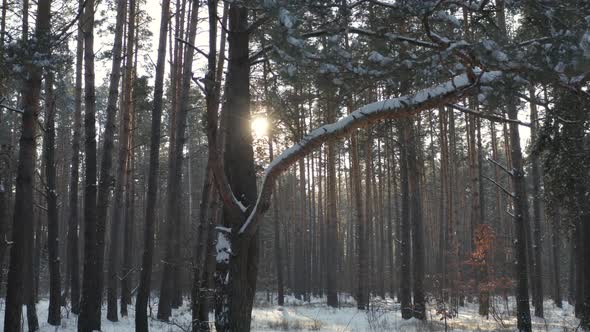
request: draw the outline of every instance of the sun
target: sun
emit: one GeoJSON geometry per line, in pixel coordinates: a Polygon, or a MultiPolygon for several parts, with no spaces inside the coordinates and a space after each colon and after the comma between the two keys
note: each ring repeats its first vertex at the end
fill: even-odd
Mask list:
{"type": "Polygon", "coordinates": [[[257,138],[260,138],[266,135],[267,135],[269,125],[268,120],[264,117],[255,117],[251,122],[251,127],[254,134],[257,138]]]}

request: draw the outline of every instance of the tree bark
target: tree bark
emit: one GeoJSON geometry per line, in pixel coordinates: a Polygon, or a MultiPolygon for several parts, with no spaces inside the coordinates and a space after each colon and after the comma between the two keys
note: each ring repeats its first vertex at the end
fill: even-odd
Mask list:
{"type": "Polygon", "coordinates": [[[156,215],[156,208],[158,187],[159,167],[159,160],[162,106],[164,78],[165,67],[167,30],[169,17],[170,0],[162,0],[162,7],[158,47],[158,54],[154,87],[154,95],[151,125],[150,154],[148,176],[148,188],[146,202],[146,208],[144,234],[144,247],[142,257],[142,267],[136,303],[136,314],[135,323],[137,332],[143,332],[148,331],[148,327],[147,306],[149,298],[154,250],[154,230],[156,215]]]}
{"type": "Polygon", "coordinates": [[[402,213],[401,217],[399,238],[400,244],[400,257],[401,261],[400,276],[400,290],[399,294],[401,305],[401,313],[403,319],[409,319],[413,317],[411,293],[411,257],[410,204],[408,159],[409,139],[409,127],[413,124],[405,119],[400,122],[398,130],[400,146],[400,158],[399,162],[400,166],[401,190],[401,208],[402,213]]]}
{"type": "MultiPolygon", "coordinates": [[[[32,283],[32,252],[34,212],[34,198],[33,191],[36,154],[36,129],[38,117],[42,75],[42,68],[31,61],[26,68],[28,74],[23,87],[23,101],[22,130],[19,145],[19,154],[16,184],[15,206],[13,216],[13,232],[8,275],[4,327],[5,332],[16,332],[21,331],[21,325],[22,305],[26,303],[29,316],[29,327],[34,331],[38,329],[38,325],[34,326],[36,321],[35,304],[31,301],[32,283]]],[[[50,16],[51,0],[39,0],[35,35],[37,42],[37,53],[48,55],[50,48],[50,16]]],[[[27,40],[27,29],[23,29],[24,40],[27,40]]],[[[23,4],[28,7],[28,1],[23,4]]]]}
{"type": "MultiPolygon", "coordinates": [[[[70,300],[72,313],[79,314],[80,308],[79,254],[78,243],[78,227],[79,223],[78,216],[78,198],[79,176],[81,129],[82,105],[82,80],[83,50],[84,44],[82,32],[82,25],[81,20],[78,25],[76,55],[75,91],[75,104],[73,130],[71,168],[69,198],[69,209],[67,243],[68,260],[68,276],[70,280],[70,300]]],[[[83,0],[79,0],[79,10],[83,11],[83,0]]]]}
{"type": "MultiPolygon", "coordinates": [[[[535,308],[534,315],[538,317],[544,317],[543,308],[543,280],[542,257],[542,249],[541,220],[542,216],[541,205],[541,181],[540,164],[538,152],[533,149],[531,156],[531,174],[533,185],[532,191],[533,217],[533,250],[534,254],[533,267],[533,280],[535,287],[536,294],[533,304],[535,308]]],[[[538,114],[536,104],[532,101],[530,104],[531,126],[531,136],[532,142],[538,141],[538,114]]],[[[531,100],[535,100],[534,88],[531,87],[529,91],[531,100]]]]}
{"type": "Polygon", "coordinates": [[[44,158],[46,181],[47,221],[48,237],[47,242],[49,273],[50,281],[48,318],[47,322],[51,325],[55,326],[59,326],[61,321],[61,288],[59,251],[59,227],[56,184],[55,135],[55,97],[53,88],[54,80],[54,73],[50,71],[46,73],[45,90],[45,138],[43,143],[44,147],[44,158]]]}
{"type": "Polygon", "coordinates": [[[418,135],[411,122],[408,126],[406,139],[409,144],[407,156],[410,208],[412,238],[413,282],[413,317],[422,320],[426,320],[425,305],[425,297],[423,285],[424,275],[424,254],[422,208],[422,204],[419,167],[417,159],[418,157],[417,148],[418,142],[418,135]]]}
{"type": "MultiPolygon", "coordinates": [[[[126,61],[125,76],[125,80],[123,84],[123,109],[120,115],[119,134],[119,147],[117,165],[117,173],[114,196],[114,206],[110,231],[110,241],[107,290],[107,319],[114,322],[118,321],[117,306],[117,289],[120,251],[119,246],[120,240],[119,236],[121,223],[124,223],[124,212],[126,203],[124,193],[126,191],[128,160],[128,147],[131,133],[130,122],[130,118],[133,96],[132,92],[133,80],[133,52],[135,44],[134,40],[135,36],[135,0],[129,0],[126,49],[125,54],[126,61]]],[[[122,12],[122,20],[121,25],[124,24],[127,0],[120,0],[119,4],[123,3],[123,8],[119,8],[122,12]]],[[[116,31],[115,33],[119,32],[120,36],[115,38],[121,43],[123,31],[116,31]]],[[[113,73],[111,79],[116,81],[116,88],[118,91],[119,77],[113,78],[113,73]]],[[[121,71],[121,59],[118,59],[118,71],[121,71]]],[[[119,44],[117,54],[121,55],[122,51],[119,44]]],[[[105,137],[105,151],[108,138],[105,137]]],[[[107,158],[111,158],[113,146],[111,152],[107,158]]]]}
{"type": "Polygon", "coordinates": [[[101,292],[99,270],[99,248],[97,238],[97,190],[96,186],[97,174],[96,159],[97,153],[96,130],[96,107],[94,61],[94,0],[86,0],[84,12],[84,24],[83,28],[84,46],[85,90],[85,186],[84,207],[84,263],[82,293],[78,323],[78,332],[90,332],[94,330],[100,330],[101,304],[101,292]]]}
{"type": "MultiPolygon", "coordinates": [[[[510,123],[510,139],[512,166],[512,180],[514,191],[514,212],[515,234],[516,238],[515,245],[515,268],[516,290],[517,312],[517,326],[519,331],[528,332],[532,331],[529,303],[527,267],[526,223],[528,223],[528,205],[525,182],[519,132],[517,123],[510,123]]],[[[510,99],[508,106],[508,115],[510,119],[516,120],[518,112],[514,100],[510,99]]]]}
{"type": "MultiPolygon", "coordinates": [[[[257,196],[256,179],[254,165],[251,130],[249,121],[250,113],[250,96],[249,83],[250,73],[249,50],[248,9],[242,3],[231,3],[229,9],[229,27],[228,31],[229,53],[226,92],[226,102],[223,109],[226,125],[227,134],[224,157],[225,173],[235,196],[246,206],[254,205],[257,196]]],[[[219,286],[216,302],[216,323],[217,331],[222,332],[230,331],[234,332],[250,330],[251,314],[255,292],[258,263],[258,231],[244,235],[238,233],[245,219],[243,215],[237,215],[234,209],[224,205],[224,225],[231,228],[230,240],[231,252],[228,264],[221,264],[218,256],[217,282],[219,286]]]]}
{"type": "MultiPolygon", "coordinates": [[[[166,321],[170,318],[175,285],[174,276],[177,269],[179,269],[180,259],[176,254],[179,250],[178,230],[181,224],[180,210],[181,210],[180,184],[182,177],[182,172],[183,150],[185,138],[186,121],[189,104],[189,92],[192,75],[192,62],[194,49],[187,45],[184,49],[182,76],[181,95],[179,106],[179,110],[176,120],[176,139],[169,155],[167,197],[167,237],[164,264],[164,269],[160,291],[160,299],[157,318],[166,321]]],[[[198,20],[199,5],[197,0],[193,0],[189,28],[189,37],[188,44],[194,45],[198,20]]]]}

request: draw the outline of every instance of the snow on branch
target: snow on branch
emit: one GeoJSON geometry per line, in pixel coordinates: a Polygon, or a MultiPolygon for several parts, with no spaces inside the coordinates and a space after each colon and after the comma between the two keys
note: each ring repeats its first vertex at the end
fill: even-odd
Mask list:
{"type": "Polygon", "coordinates": [[[452,103],[471,90],[481,84],[486,84],[496,81],[502,76],[502,72],[482,72],[478,70],[475,80],[471,79],[468,74],[459,75],[444,83],[417,92],[413,94],[368,104],[358,109],[347,116],[334,123],[325,125],[314,130],[308,134],[299,142],[283,152],[266,167],[261,189],[255,204],[239,232],[253,234],[257,228],[260,218],[258,217],[268,209],[275,178],[299,159],[304,157],[329,140],[333,140],[347,136],[354,130],[375,121],[387,119],[397,119],[406,117],[447,104],[452,103]]]}
{"type": "Polygon", "coordinates": [[[6,97],[0,97],[0,108],[4,108],[10,111],[11,111],[22,114],[25,112],[23,110],[14,108],[8,105],[7,105],[3,103],[7,100],[6,97]]]}

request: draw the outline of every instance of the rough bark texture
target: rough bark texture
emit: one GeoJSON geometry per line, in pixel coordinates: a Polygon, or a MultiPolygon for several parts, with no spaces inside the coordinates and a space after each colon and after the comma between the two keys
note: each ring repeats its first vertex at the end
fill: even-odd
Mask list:
{"type": "MultiPolygon", "coordinates": [[[[29,327],[35,330],[36,315],[30,294],[32,289],[32,253],[34,210],[33,181],[35,166],[36,128],[39,111],[39,104],[42,74],[42,68],[31,63],[26,68],[28,75],[23,87],[23,101],[22,130],[19,145],[19,154],[16,185],[15,205],[13,215],[13,232],[7,286],[4,327],[5,332],[16,332],[21,331],[22,304],[28,303],[29,319],[29,327]]],[[[38,42],[37,53],[49,55],[50,19],[51,0],[39,0],[38,5],[38,11],[35,35],[38,42]]],[[[26,29],[23,29],[23,33],[26,39],[26,29]]]]}
{"type": "Polygon", "coordinates": [[[85,172],[84,219],[84,265],[82,291],[80,306],[80,313],[78,321],[78,332],[91,332],[95,330],[100,330],[101,322],[101,298],[100,277],[96,274],[103,273],[97,269],[99,260],[97,234],[97,174],[96,159],[97,153],[96,130],[96,107],[94,61],[94,36],[93,32],[94,20],[94,0],[86,0],[84,14],[83,39],[84,37],[85,99],[85,172]]]}
{"type": "MultiPolygon", "coordinates": [[[[240,3],[231,3],[229,10],[229,55],[226,91],[226,103],[223,110],[226,123],[227,134],[224,153],[225,173],[235,196],[246,206],[252,205],[257,198],[256,178],[254,166],[251,129],[249,121],[250,115],[250,107],[249,74],[250,70],[249,53],[248,9],[240,3]]],[[[230,236],[232,254],[226,271],[218,270],[217,281],[221,284],[216,301],[216,323],[217,331],[246,332],[250,330],[251,314],[255,292],[258,263],[258,232],[240,234],[239,230],[245,220],[244,216],[227,205],[224,198],[224,225],[232,229],[230,236]]]]}

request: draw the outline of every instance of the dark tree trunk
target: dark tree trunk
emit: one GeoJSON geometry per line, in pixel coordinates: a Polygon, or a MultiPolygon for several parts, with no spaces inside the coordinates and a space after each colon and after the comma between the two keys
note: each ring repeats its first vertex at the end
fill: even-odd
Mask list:
{"type": "MultiPolygon", "coordinates": [[[[22,305],[26,303],[29,320],[29,328],[33,331],[37,330],[35,306],[32,300],[33,272],[30,267],[32,266],[32,254],[34,211],[33,179],[35,168],[36,129],[39,111],[39,105],[42,75],[42,68],[31,63],[26,68],[28,74],[23,87],[23,101],[22,130],[19,145],[19,154],[16,187],[15,205],[13,216],[13,232],[7,286],[4,327],[5,332],[16,332],[21,331],[21,325],[22,305]]],[[[39,0],[38,5],[38,11],[35,35],[37,42],[37,51],[41,54],[48,54],[50,42],[50,0],[39,0]]],[[[23,29],[23,34],[26,40],[26,29],[23,29]]],[[[23,5],[28,6],[27,1],[23,5]]]]}
{"type": "Polygon", "coordinates": [[[410,197],[410,216],[412,224],[412,249],[413,271],[412,277],[413,279],[413,317],[422,320],[426,319],[425,306],[425,297],[423,285],[424,279],[424,254],[422,208],[422,203],[420,181],[420,176],[418,162],[418,151],[417,147],[419,138],[417,133],[412,123],[409,124],[407,140],[408,144],[407,160],[408,168],[408,177],[410,197]]]}
{"type": "Polygon", "coordinates": [[[78,321],[78,332],[90,332],[94,330],[100,330],[101,306],[101,296],[100,279],[98,265],[99,257],[97,235],[97,189],[96,185],[97,177],[96,157],[97,153],[96,130],[96,108],[94,62],[94,36],[93,32],[94,20],[94,0],[86,0],[84,12],[84,25],[83,29],[84,45],[85,89],[85,183],[84,210],[84,264],[82,294],[80,306],[80,315],[78,321]]]}
{"type": "MultiPolygon", "coordinates": [[[[250,76],[249,49],[248,8],[239,3],[232,3],[229,8],[229,55],[226,92],[226,103],[223,110],[226,123],[227,134],[224,157],[226,175],[235,196],[239,198],[245,207],[253,204],[257,196],[256,179],[254,165],[250,119],[250,101],[249,80],[250,76]]],[[[232,255],[229,259],[229,264],[221,264],[218,256],[217,284],[220,285],[216,301],[216,322],[217,332],[250,331],[251,313],[255,292],[258,263],[258,230],[250,230],[246,233],[237,234],[244,221],[243,215],[237,215],[226,206],[224,212],[224,225],[231,228],[230,242],[232,255]]],[[[220,234],[219,239],[226,235],[220,234]]]]}
{"type": "Polygon", "coordinates": [[[49,325],[59,326],[61,321],[61,288],[59,251],[59,227],[56,184],[55,135],[55,97],[53,88],[54,78],[54,74],[50,71],[46,74],[45,91],[45,128],[44,151],[44,158],[46,182],[47,222],[48,236],[47,243],[50,284],[49,296],[48,321],[49,325]]]}
{"type": "Polygon", "coordinates": [[[561,242],[560,238],[561,226],[561,218],[559,208],[553,205],[552,210],[552,218],[551,227],[552,231],[551,235],[552,245],[552,266],[554,278],[553,287],[553,299],[555,304],[558,308],[562,308],[562,299],[560,282],[561,276],[560,268],[561,262],[561,242]]]}
{"type": "MultiPolygon", "coordinates": [[[[532,278],[536,295],[533,302],[535,308],[534,315],[543,318],[543,282],[542,255],[542,249],[541,220],[542,216],[541,203],[541,180],[539,156],[537,151],[533,150],[531,154],[531,161],[533,189],[532,195],[533,213],[533,249],[534,253],[533,268],[533,274],[532,278]]],[[[531,119],[531,138],[534,143],[538,140],[538,114],[536,104],[532,102],[530,103],[531,119]]],[[[535,99],[533,87],[530,90],[530,97],[533,101],[535,99]]]]}
{"type": "MultiPolygon", "coordinates": [[[[110,191],[112,184],[112,169],[114,145],[116,115],[118,110],[119,84],[121,73],[123,31],[126,13],[126,0],[119,0],[117,4],[117,14],[113,50],[113,58],[109,86],[102,154],[100,176],[98,188],[98,198],[96,216],[96,272],[90,277],[96,279],[99,294],[91,300],[98,301],[92,305],[99,308],[102,306],[102,292],[104,281],[104,258],[105,244],[106,222],[109,204],[110,191]]],[[[113,291],[109,283],[108,292],[108,297],[107,318],[111,321],[118,321],[117,314],[116,301],[112,301],[113,291]]],[[[118,223],[121,221],[113,219],[113,227],[117,232],[111,240],[111,250],[118,250],[118,223]]],[[[115,197],[116,204],[121,204],[123,199],[115,197]]],[[[97,319],[100,323],[100,308],[98,314],[97,319]]],[[[109,274],[109,280],[113,277],[109,274]]],[[[130,23],[134,20],[130,18],[130,23]]]]}
{"type": "Polygon", "coordinates": [[[400,125],[398,129],[399,133],[400,151],[400,159],[401,197],[401,209],[402,213],[401,217],[399,238],[400,244],[400,257],[401,261],[400,276],[400,289],[399,294],[401,305],[401,313],[403,319],[409,319],[413,317],[412,301],[411,296],[411,289],[412,285],[411,280],[411,258],[410,204],[408,158],[409,134],[411,122],[405,119],[400,121],[400,125]]]}
{"type": "MultiPolygon", "coordinates": [[[[526,223],[528,223],[528,205],[525,180],[524,175],[522,155],[520,144],[520,137],[518,129],[518,124],[510,123],[510,138],[512,166],[513,171],[512,180],[514,191],[514,212],[515,234],[516,238],[515,243],[515,268],[516,290],[517,312],[517,326],[519,331],[528,332],[532,331],[529,303],[527,267],[527,238],[526,234],[527,230],[526,223]]],[[[517,114],[518,112],[513,100],[509,100],[508,115],[510,119],[517,120],[517,114]]]]}
{"type": "MultiPolygon", "coordinates": [[[[75,91],[75,105],[73,129],[72,148],[69,200],[69,209],[67,243],[67,247],[68,257],[67,261],[68,267],[68,276],[70,280],[70,297],[72,313],[79,314],[80,309],[79,305],[80,295],[79,266],[78,231],[78,198],[79,176],[80,148],[81,135],[82,91],[83,42],[81,22],[78,26],[76,56],[75,91]]],[[[83,1],[79,0],[79,10],[83,9],[83,1]]]]}
{"type": "MultiPolygon", "coordinates": [[[[114,322],[118,321],[117,308],[117,290],[119,263],[118,258],[120,254],[119,247],[120,240],[119,236],[121,223],[124,223],[124,212],[126,203],[124,193],[126,191],[128,160],[128,151],[131,132],[130,116],[131,112],[133,93],[132,95],[133,75],[133,57],[135,30],[135,0],[130,0],[129,2],[126,49],[125,55],[126,61],[125,76],[125,80],[123,84],[123,109],[120,116],[119,133],[119,147],[117,165],[117,171],[116,184],[114,196],[114,206],[110,231],[110,240],[107,289],[107,319],[114,322]]],[[[121,29],[125,19],[126,5],[127,1],[120,0],[119,4],[124,8],[117,8],[122,11],[121,16],[121,26],[115,29],[121,29]]],[[[118,90],[119,78],[111,74],[111,84],[117,83],[115,89],[118,90]]],[[[120,36],[116,36],[116,43],[122,40],[123,31],[116,30],[115,34],[120,32],[120,36]]],[[[120,56],[122,52],[120,44],[116,54],[120,56]]],[[[121,62],[119,58],[117,71],[120,72],[121,62]]],[[[105,151],[106,149],[106,143],[109,138],[105,138],[105,151]]],[[[109,155],[102,158],[111,158],[111,153],[109,155]]]]}
{"type": "Polygon", "coordinates": [[[148,331],[148,326],[147,307],[149,298],[154,250],[154,230],[156,215],[156,209],[158,185],[160,140],[163,91],[165,66],[167,30],[169,17],[170,0],[163,0],[160,25],[158,49],[158,54],[154,87],[154,96],[151,125],[150,154],[148,176],[148,187],[146,203],[145,225],[144,230],[144,247],[142,257],[142,266],[139,286],[136,303],[136,316],[135,320],[137,332],[143,332],[148,331]]]}

